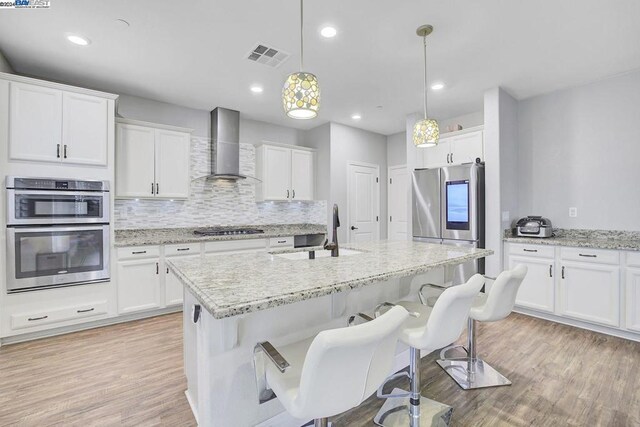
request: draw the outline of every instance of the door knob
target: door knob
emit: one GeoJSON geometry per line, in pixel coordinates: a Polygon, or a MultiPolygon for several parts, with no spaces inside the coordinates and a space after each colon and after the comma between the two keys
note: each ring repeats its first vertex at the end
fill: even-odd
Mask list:
{"type": "Polygon", "coordinates": [[[354,226],[353,226],[349,227],[352,229],[350,230],[356,230],[359,228],[354,226]]]}

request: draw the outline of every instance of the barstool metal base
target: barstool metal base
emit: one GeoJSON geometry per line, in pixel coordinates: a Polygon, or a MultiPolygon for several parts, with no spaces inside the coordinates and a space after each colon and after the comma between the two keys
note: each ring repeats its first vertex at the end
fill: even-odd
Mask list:
{"type": "Polygon", "coordinates": [[[510,385],[513,383],[481,359],[475,359],[471,362],[469,358],[452,358],[450,359],[441,359],[436,361],[456,382],[464,390],[493,387],[510,385]]]}
{"type": "MultiPolygon", "coordinates": [[[[376,425],[387,427],[405,427],[416,424],[410,424],[410,415],[409,411],[410,405],[410,399],[408,398],[391,398],[387,399],[375,417],[374,421],[376,425]]],[[[420,401],[420,414],[419,427],[426,427],[431,426],[438,427],[445,427],[449,426],[453,410],[453,408],[449,406],[421,396],[420,401]]],[[[398,394],[405,391],[398,388],[394,388],[391,394],[398,394]]]]}

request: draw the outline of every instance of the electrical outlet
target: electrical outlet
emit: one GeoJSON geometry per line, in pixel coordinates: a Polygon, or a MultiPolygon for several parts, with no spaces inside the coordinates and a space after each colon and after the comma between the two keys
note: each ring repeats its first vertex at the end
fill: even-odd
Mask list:
{"type": "Polygon", "coordinates": [[[575,218],[576,216],[577,218],[577,207],[570,207],[569,210],[569,217],[575,218]]]}
{"type": "Polygon", "coordinates": [[[510,219],[510,212],[508,211],[502,211],[502,221],[504,222],[508,222],[510,219]]]}

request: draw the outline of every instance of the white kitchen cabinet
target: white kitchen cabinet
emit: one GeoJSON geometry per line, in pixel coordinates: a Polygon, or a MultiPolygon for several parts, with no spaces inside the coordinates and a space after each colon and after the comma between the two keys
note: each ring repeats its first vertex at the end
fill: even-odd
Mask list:
{"type": "Polygon", "coordinates": [[[122,198],[183,199],[189,197],[190,179],[190,129],[155,127],[150,123],[119,119],[117,124],[116,153],[116,197],[122,198]]]}
{"type": "Polygon", "coordinates": [[[419,161],[419,167],[428,168],[432,168],[456,165],[475,162],[478,157],[481,161],[484,159],[483,148],[483,130],[467,130],[455,132],[441,136],[438,146],[419,149],[422,155],[422,162],[419,161]]]}
{"type": "Polygon", "coordinates": [[[54,162],[60,162],[62,153],[62,91],[42,86],[12,82],[10,86],[9,117],[9,159],[54,162]]]}
{"type": "Polygon", "coordinates": [[[561,265],[560,294],[561,301],[559,313],[564,316],[595,323],[616,327],[620,326],[620,266],[603,264],[592,262],[579,262],[563,260],[561,265]]]}
{"type": "MultiPolygon", "coordinates": [[[[164,289],[165,287],[164,304],[166,306],[173,306],[183,304],[184,287],[182,283],[174,273],[165,265],[164,268],[165,274],[164,289]]],[[[197,259],[201,258],[200,243],[194,244],[184,244],[168,245],[164,247],[165,261],[188,259],[197,259]]]]}
{"type": "Polygon", "coordinates": [[[78,93],[64,92],[62,113],[63,119],[62,133],[63,153],[62,157],[64,162],[70,163],[103,166],[107,165],[108,151],[108,135],[109,131],[108,116],[108,99],[78,93]]]}
{"type": "Polygon", "coordinates": [[[263,144],[256,149],[256,172],[261,182],[256,185],[256,197],[258,201],[270,200],[277,201],[299,200],[304,201],[313,200],[315,185],[315,154],[313,150],[309,149],[293,148],[280,145],[263,144]]]}
{"type": "Polygon", "coordinates": [[[526,276],[518,291],[516,299],[516,305],[549,313],[553,313],[555,308],[554,260],[553,258],[548,258],[531,256],[509,255],[509,270],[520,264],[525,265],[528,269],[526,276]]]}
{"type": "Polygon", "coordinates": [[[62,90],[44,86],[15,82],[10,82],[9,118],[9,130],[10,159],[102,166],[106,166],[108,159],[109,124],[109,98],[62,90]]]}
{"type": "Polygon", "coordinates": [[[292,199],[295,200],[309,201],[314,199],[314,152],[292,149],[291,154],[291,179],[292,199]]]}
{"type": "Polygon", "coordinates": [[[117,267],[118,311],[119,314],[123,314],[141,311],[161,308],[163,296],[161,292],[160,259],[154,257],[152,258],[144,258],[125,260],[118,260],[117,267]]]}
{"type": "Polygon", "coordinates": [[[628,267],[626,270],[626,297],[627,301],[626,310],[626,327],[627,329],[640,332],[640,268],[634,267],[628,267]]]}

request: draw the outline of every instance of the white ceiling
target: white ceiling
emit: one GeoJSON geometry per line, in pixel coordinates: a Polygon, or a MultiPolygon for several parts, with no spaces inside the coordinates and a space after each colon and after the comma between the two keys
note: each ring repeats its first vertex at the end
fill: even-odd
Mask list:
{"type": "Polygon", "coordinates": [[[299,69],[298,0],[198,0],[183,2],[148,0],[52,0],[49,10],[0,10],[0,48],[17,72],[115,92],[130,94],[200,109],[222,106],[240,110],[245,117],[306,129],[330,120],[385,134],[403,131],[406,115],[421,109],[422,74],[421,39],[414,34],[420,24],[431,23],[436,29],[429,39],[429,81],[445,81],[445,90],[430,93],[430,114],[441,119],[481,110],[484,90],[499,85],[520,99],[640,68],[640,0],[548,0],[526,1],[502,0],[305,0],[305,68],[318,76],[323,96],[319,118],[307,122],[285,118],[280,101],[280,89],[286,75],[299,69]],[[248,61],[244,57],[258,41],[292,53],[292,58],[276,69],[248,61]],[[72,46],[63,36],[70,31],[92,39],[89,47],[72,46]],[[332,24],[340,31],[334,39],[321,39],[319,29],[326,24],[332,24]],[[257,96],[249,91],[250,84],[262,84],[265,92],[257,96]],[[130,28],[123,28],[115,22],[119,17],[130,22],[130,28]],[[353,112],[363,115],[359,123],[350,119],[353,112]]]}

